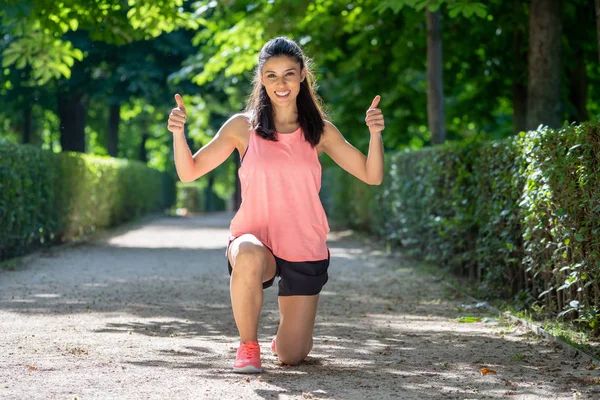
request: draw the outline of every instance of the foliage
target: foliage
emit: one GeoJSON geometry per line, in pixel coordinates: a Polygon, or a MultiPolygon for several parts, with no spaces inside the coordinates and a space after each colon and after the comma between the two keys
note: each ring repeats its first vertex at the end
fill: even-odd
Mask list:
{"type": "Polygon", "coordinates": [[[525,306],[542,307],[548,313],[585,322],[598,333],[600,297],[600,229],[597,224],[600,214],[600,127],[596,124],[567,125],[559,130],[544,128],[522,134],[518,137],[499,141],[474,141],[464,144],[449,143],[443,146],[414,152],[401,152],[393,155],[386,169],[386,177],[381,189],[365,192],[365,185],[354,179],[340,181],[335,172],[325,171],[324,186],[343,191],[325,196],[329,216],[339,222],[347,221],[350,226],[379,234],[391,244],[400,247],[424,260],[440,263],[454,273],[480,282],[480,296],[500,298],[512,295],[525,306]],[[375,203],[379,216],[357,221],[357,215],[366,214],[365,209],[374,210],[375,203]]]}
{"type": "Polygon", "coordinates": [[[465,17],[468,18],[474,15],[482,18],[487,15],[486,5],[482,2],[471,0],[383,0],[375,9],[381,13],[382,13],[389,9],[396,13],[400,12],[405,6],[414,8],[419,11],[423,10],[427,8],[431,11],[437,11],[445,2],[449,8],[449,17],[454,18],[461,14],[465,17]]]}
{"type": "Polygon", "coordinates": [[[0,141],[0,219],[2,226],[0,233],[0,260],[18,255],[34,247],[52,242],[63,241],[129,220],[151,211],[157,211],[168,207],[174,200],[174,182],[171,178],[138,162],[72,153],[57,153],[37,149],[32,146],[15,145],[6,141],[0,141]]]}
{"type": "Polygon", "coordinates": [[[527,165],[525,169],[526,185],[520,206],[523,211],[523,234],[525,255],[524,263],[536,281],[532,287],[533,293],[539,298],[544,298],[547,308],[560,310],[562,315],[573,313],[582,320],[589,321],[595,329],[599,330],[600,294],[600,228],[597,222],[600,218],[600,137],[599,126],[585,124],[578,126],[566,126],[557,132],[549,129],[542,129],[523,136],[523,150],[527,165]]]}
{"type": "Polygon", "coordinates": [[[9,34],[8,38],[9,44],[2,54],[2,67],[6,68],[15,65],[19,70],[31,65],[33,79],[39,86],[62,76],[69,78],[71,69],[76,60],[82,61],[84,53],[63,37],[66,33],[81,30],[89,32],[91,40],[120,45],[154,37],[181,27],[196,27],[189,14],[180,10],[184,0],[161,0],[145,1],[129,0],[125,2],[118,0],[102,0],[91,2],[68,0],[57,2],[49,0],[28,0],[8,4],[0,10],[0,23],[9,34]]]}

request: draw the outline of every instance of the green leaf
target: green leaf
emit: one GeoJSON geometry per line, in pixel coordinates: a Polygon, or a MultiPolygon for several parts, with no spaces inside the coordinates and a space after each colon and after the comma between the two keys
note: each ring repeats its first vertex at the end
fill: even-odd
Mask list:
{"type": "Polygon", "coordinates": [[[6,68],[10,66],[16,62],[20,55],[18,53],[14,52],[10,53],[7,55],[7,53],[9,49],[6,49],[3,54],[2,67],[6,68]]]}
{"type": "Polygon", "coordinates": [[[485,18],[487,15],[487,10],[485,5],[481,3],[476,3],[472,5],[472,6],[477,16],[481,18],[485,18]]]}
{"type": "Polygon", "coordinates": [[[481,318],[480,317],[468,316],[462,316],[457,319],[457,322],[464,323],[470,323],[481,322],[481,318]]]}

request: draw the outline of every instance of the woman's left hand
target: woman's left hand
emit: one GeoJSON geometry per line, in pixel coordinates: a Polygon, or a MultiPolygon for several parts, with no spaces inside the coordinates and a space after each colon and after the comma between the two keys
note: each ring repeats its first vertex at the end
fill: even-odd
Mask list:
{"type": "Polygon", "coordinates": [[[381,132],[385,128],[384,121],[384,117],[382,112],[380,109],[376,108],[381,98],[378,94],[373,100],[371,105],[367,111],[365,120],[366,124],[369,128],[370,133],[373,134],[381,132]]]}

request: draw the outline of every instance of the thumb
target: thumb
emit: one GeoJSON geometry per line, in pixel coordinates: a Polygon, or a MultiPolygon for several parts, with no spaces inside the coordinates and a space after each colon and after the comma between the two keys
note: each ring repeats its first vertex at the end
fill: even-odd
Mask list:
{"type": "Polygon", "coordinates": [[[179,94],[175,94],[175,101],[177,102],[177,106],[183,111],[185,111],[185,107],[182,98],[179,94]]]}
{"type": "Polygon", "coordinates": [[[380,95],[377,95],[373,100],[370,107],[368,108],[371,109],[376,108],[380,101],[381,97],[380,95]]]}

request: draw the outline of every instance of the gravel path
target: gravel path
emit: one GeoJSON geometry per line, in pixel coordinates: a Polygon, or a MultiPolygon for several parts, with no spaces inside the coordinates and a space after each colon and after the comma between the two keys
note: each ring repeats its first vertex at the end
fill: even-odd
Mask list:
{"type": "Polygon", "coordinates": [[[320,297],[313,353],[298,367],[281,366],[267,349],[278,325],[276,286],[266,290],[259,334],[265,371],[260,375],[243,376],[230,372],[238,340],[230,305],[227,268],[224,253],[231,214],[184,218],[151,218],[97,235],[91,242],[48,250],[25,258],[22,266],[0,272],[0,399],[406,399],[600,399],[600,372],[517,326],[492,318],[485,310],[468,309],[468,300],[427,276],[416,271],[403,258],[386,256],[382,250],[340,231],[330,235],[331,258],[330,279],[320,297]],[[491,317],[475,323],[458,323],[458,316],[491,317]],[[482,375],[481,368],[495,369],[496,374],[482,375]]]}

